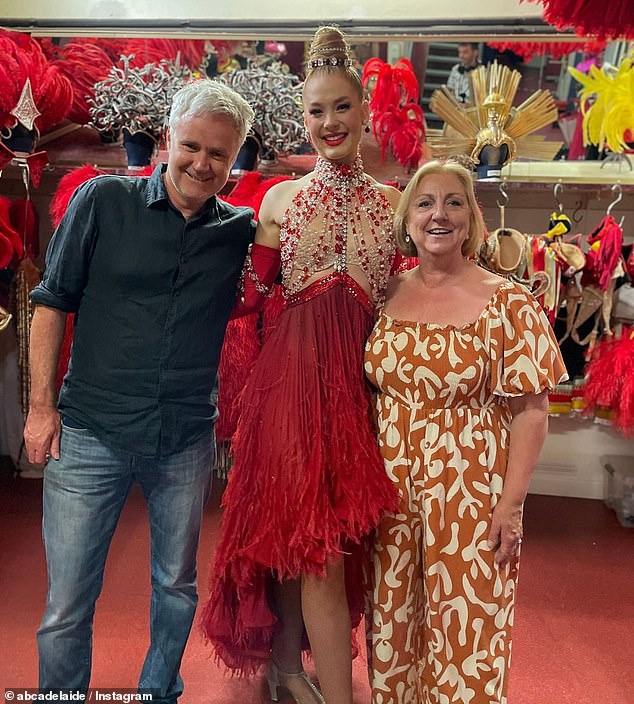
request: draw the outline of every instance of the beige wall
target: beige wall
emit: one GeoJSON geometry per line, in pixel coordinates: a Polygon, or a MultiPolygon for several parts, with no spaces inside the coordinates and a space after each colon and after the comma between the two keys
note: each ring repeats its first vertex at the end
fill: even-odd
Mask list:
{"type": "Polygon", "coordinates": [[[238,2],[223,0],[139,0],[45,0],[0,0],[0,18],[24,18],[53,19],[61,18],[110,19],[184,19],[193,20],[228,19],[262,21],[274,19],[297,20],[312,20],[316,24],[339,19],[403,20],[409,18],[422,20],[492,18],[540,17],[541,6],[516,0],[483,0],[468,2],[464,0],[403,0],[391,3],[384,0],[322,0],[318,3],[299,3],[295,0],[242,0],[238,2]]]}

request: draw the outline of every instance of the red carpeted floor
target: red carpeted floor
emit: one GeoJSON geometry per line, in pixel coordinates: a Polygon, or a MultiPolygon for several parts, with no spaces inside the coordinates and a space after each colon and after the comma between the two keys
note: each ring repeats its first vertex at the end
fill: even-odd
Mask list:
{"type": "MultiPolygon", "coordinates": [[[[527,499],[525,531],[517,608],[509,704],[630,704],[634,699],[634,529],[622,528],[603,502],[532,495],[527,499]]],[[[46,589],[46,575],[40,535],[41,480],[13,479],[9,473],[0,474],[0,688],[37,686],[37,665],[35,633],[43,608],[46,589]]],[[[149,583],[147,532],[143,500],[136,490],[128,501],[111,549],[103,594],[96,609],[92,687],[134,688],[147,644],[149,583]]],[[[262,677],[250,682],[227,677],[213,664],[197,630],[193,632],[181,667],[186,686],[181,704],[260,704],[268,701],[262,677]]],[[[205,597],[209,564],[217,536],[219,519],[218,490],[207,510],[200,553],[201,599],[205,597]]],[[[359,657],[354,665],[355,704],[369,704],[364,664],[359,657]]]]}

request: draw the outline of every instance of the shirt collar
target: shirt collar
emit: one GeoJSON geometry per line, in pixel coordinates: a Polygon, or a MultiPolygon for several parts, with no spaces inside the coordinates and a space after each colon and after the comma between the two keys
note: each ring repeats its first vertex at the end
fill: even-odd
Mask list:
{"type": "MultiPolygon", "coordinates": [[[[164,183],[163,176],[167,167],[167,163],[158,163],[149,179],[148,184],[146,198],[146,204],[149,207],[161,201],[169,201],[168,193],[164,183]]],[[[209,198],[201,210],[195,217],[214,214],[219,218],[218,205],[216,195],[209,198]]]]}

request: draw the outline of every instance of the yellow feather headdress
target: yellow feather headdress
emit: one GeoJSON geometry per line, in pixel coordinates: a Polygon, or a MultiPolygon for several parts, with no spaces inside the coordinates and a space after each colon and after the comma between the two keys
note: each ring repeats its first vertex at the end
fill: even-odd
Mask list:
{"type": "Polygon", "coordinates": [[[583,127],[584,145],[594,144],[602,149],[606,146],[615,153],[620,153],[629,148],[625,138],[627,130],[631,132],[629,139],[634,139],[634,54],[621,62],[617,69],[605,65],[600,68],[592,65],[587,75],[570,66],[568,69],[572,76],[583,86],[579,94],[581,109],[583,116],[583,127]]]}

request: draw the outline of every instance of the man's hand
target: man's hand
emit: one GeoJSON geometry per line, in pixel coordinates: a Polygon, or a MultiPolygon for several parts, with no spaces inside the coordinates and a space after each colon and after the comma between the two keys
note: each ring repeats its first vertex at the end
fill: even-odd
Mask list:
{"type": "Polygon", "coordinates": [[[58,460],[60,455],[61,420],[57,408],[56,379],[59,355],[65,329],[66,313],[62,311],[42,305],[36,305],[31,325],[30,346],[30,374],[31,382],[30,405],[24,432],[25,444],[29,461],[33,463],[43,463],[51,456],[58,460]]]}
{"type": "Polygon", "coordinates": [[[40,407],[31,407],[28,414],[24,431],[24,437],[29,463],[44,463],[50,456],[57,460],[60,456],[61,417],[56,408],[51,406],[44,406],[40,407]]]}

